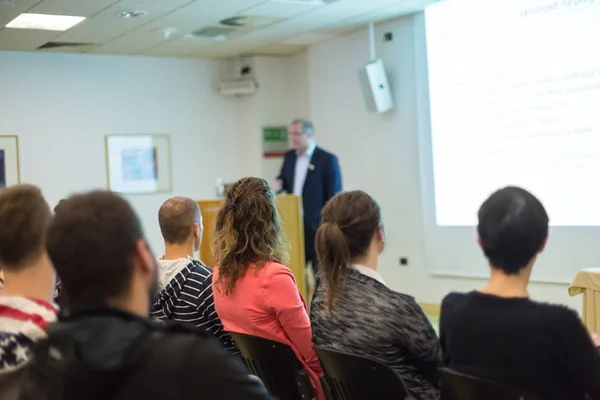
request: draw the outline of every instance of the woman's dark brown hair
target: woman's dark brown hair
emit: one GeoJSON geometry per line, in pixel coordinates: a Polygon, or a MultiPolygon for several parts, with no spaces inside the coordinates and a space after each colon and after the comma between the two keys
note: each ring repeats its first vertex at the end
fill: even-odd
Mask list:
{"type": "Polygon", "coordinates": [[[217,215],[213,246],[219,269],[219,275],[216,285],[218,290],[225,295],[231,294],[238,279],[244,277],[250,265],[255,264],[256,268],[261,268],[267,263],[273,261],[284,263],[288,263],[287,243],[284,238],[281,221],[277,208],[274,193],[264,179],[252,177],[248,177],[235,182],[226,192],[224,202],[217,215]]]}
{"type": "Polygon", "coordinates": [[[380,228],[381,217],[379,206],[373,198],[363,191],[351,191],[338,194],[327,203],[322,211],[322,222],[317,231],[315,244],[321,272],[326,284],[327,302],[327,307],[330,312],[334,309],[335,300],[343,289],[349,272],[349,268],[353,260],[361,256],[366,256],[374,235],[380,228]]]}

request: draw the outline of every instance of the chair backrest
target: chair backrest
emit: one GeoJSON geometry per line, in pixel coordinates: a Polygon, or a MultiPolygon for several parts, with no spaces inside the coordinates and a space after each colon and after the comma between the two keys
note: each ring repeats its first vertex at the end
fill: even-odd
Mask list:
{"type": "Polygon", "coordinates": [[[291,348],[285,344],[254,336],[229,332],[240,351],[242,358],[251,372],[261,379],[271,394],[281,400],[311,400],[315,398],[315,394],[311,384],[309,376],[291,348]]]}
{"type": "Polygon", "coordinates": [[[415,398],[409,396],[406,386],[401,378],[396,372],[386,365],[377,361],[364,357],[325,349],[315,346],[315,350],[323,368],[327,384],[332,400],[410,400],[415,398]]]}
{"type": "Polygon", "coordinates": [[[463,374],[447,369],[440,369],[440,379],[442,400],[479,400],[483,399],[490,400],[540,400],[536,397],[517,389],[463,374]]]}

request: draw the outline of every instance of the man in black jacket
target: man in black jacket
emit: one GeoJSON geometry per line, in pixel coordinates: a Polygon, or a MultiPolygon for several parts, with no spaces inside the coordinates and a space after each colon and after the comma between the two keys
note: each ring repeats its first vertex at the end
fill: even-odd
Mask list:
{"type": "Polygon", "coordinates": [[[88,400],[103,399],[194,399],[205,398],[263,400],[271,399],[260,381],[250,375],[238,360],[228,354],[211,336],[181,327],[158,327],[147,320],[152,298],[156,295],[157,275],[156,261],[146,242],[140,222],[130,205],[116,194],[101,191],[72,196],[59,207],[48,231],[47,250],[69,295],[70,315],[48,329],[48,337],[36,351],[34,361],[27,369],[21,388],[21,399],[84,399],[88,400]]]}

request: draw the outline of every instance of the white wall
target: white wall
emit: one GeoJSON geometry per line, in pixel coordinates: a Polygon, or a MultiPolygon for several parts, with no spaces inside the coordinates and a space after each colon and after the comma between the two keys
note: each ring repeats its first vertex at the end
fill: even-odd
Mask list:
{"type": "MultiPolygon", "coordinates": [[[[429,275],[424,236],[422,188],[420,179],[419,134],[426,135],[428,125],[417,105],[427,89],[421,77],[426,73],[422,16],[412,16],[378,26],[376,36],[379,40],[385,32],[392,32],[395,40],[385,44],[378,40],[378,56],[382,58],[387,66],[397,103],[397,109],[385,115],[374,115],[367,112],[359,86],[358,71],[369,59],[368,34],[366,30],[311,47],[308,54],[310,116],[315,123],[317,139],[320,145],[336,153],[340,158],[345,189],[362,189],[373,195],[382,207],[387,236],[386,251],[383,256],[381,270],[387,282],[396,289],[414,295],[420,302],[439,303],[445,294],[453,290],[466,291],[481,287],[485,281],[476,279],[437,277],[429,275]],[[402,255],[409,258],[409,267],[399,267],[399,259],[402,255]]],[[[529,291],[535,299],[567,304],[581,310],[581,298],[568,298],[567,285],[532,283],[529,291]]],[[[482,256],[480,268],[483,275],[488,273],[486,263],[482,256]]],[[[476,246],[475,241],[462,243],[465,246],[476,246]]],[[[461,262],[449,259],[447,263],[461,262]]]]}
{"type": "Polygon", "coordinates": [[[257,80],[260,86],[258,92],[252,97],[237,99],[238,105],[238,121],[240,132],[240,143],[244,156],[244,175],[262,176],[272,184],[278,174],[283,160],[281,157],[275,158],[263,158],[262,127],[267,126],[286,126],[294,119],[307,117],[309,110],[307,53],[291,57],[258,57],[253,61],[257,80]]]}
{"type": "MultiPolygon", "coordinates": [[[[19,135],[21,181],[40,186],[51,205],[72,192],[107,187],[104,136],[108,134],[166,133],[171,135],[173,194],[196,198],[215,197],[215,178],[220,176],[229,181],[242,176],[244,160],[239,157],[237,143],[238,136],[237,113],[238,103],[215,94],[210,84],[216,64],[210,62],[111,56],[0,52],[0,135],[19,135]]],[[[140,215],[154,252],[161,252],[163,245],[157,221],[157,209],[171,194],[128,197],[140,215]]]]}

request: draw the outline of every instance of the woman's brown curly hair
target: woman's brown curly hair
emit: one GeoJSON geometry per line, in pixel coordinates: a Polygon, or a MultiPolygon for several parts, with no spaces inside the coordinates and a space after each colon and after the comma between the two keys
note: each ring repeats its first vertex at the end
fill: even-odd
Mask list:
{"type": "Polygon", "coordinates": [[[224,202],[217,215],[213,247],[219,269],[219,274],[216,284],[218,290],[226,296],[232,293],[236,283],[240,278],[244,277],[250,265],[255,264],[257,269],[272,261],[288,263],[288,245],[284,238],[280,217],[277,208],[274,193],[264,179],[253,177],[248,177],[235,182],[227,191],[224,202]]]}

